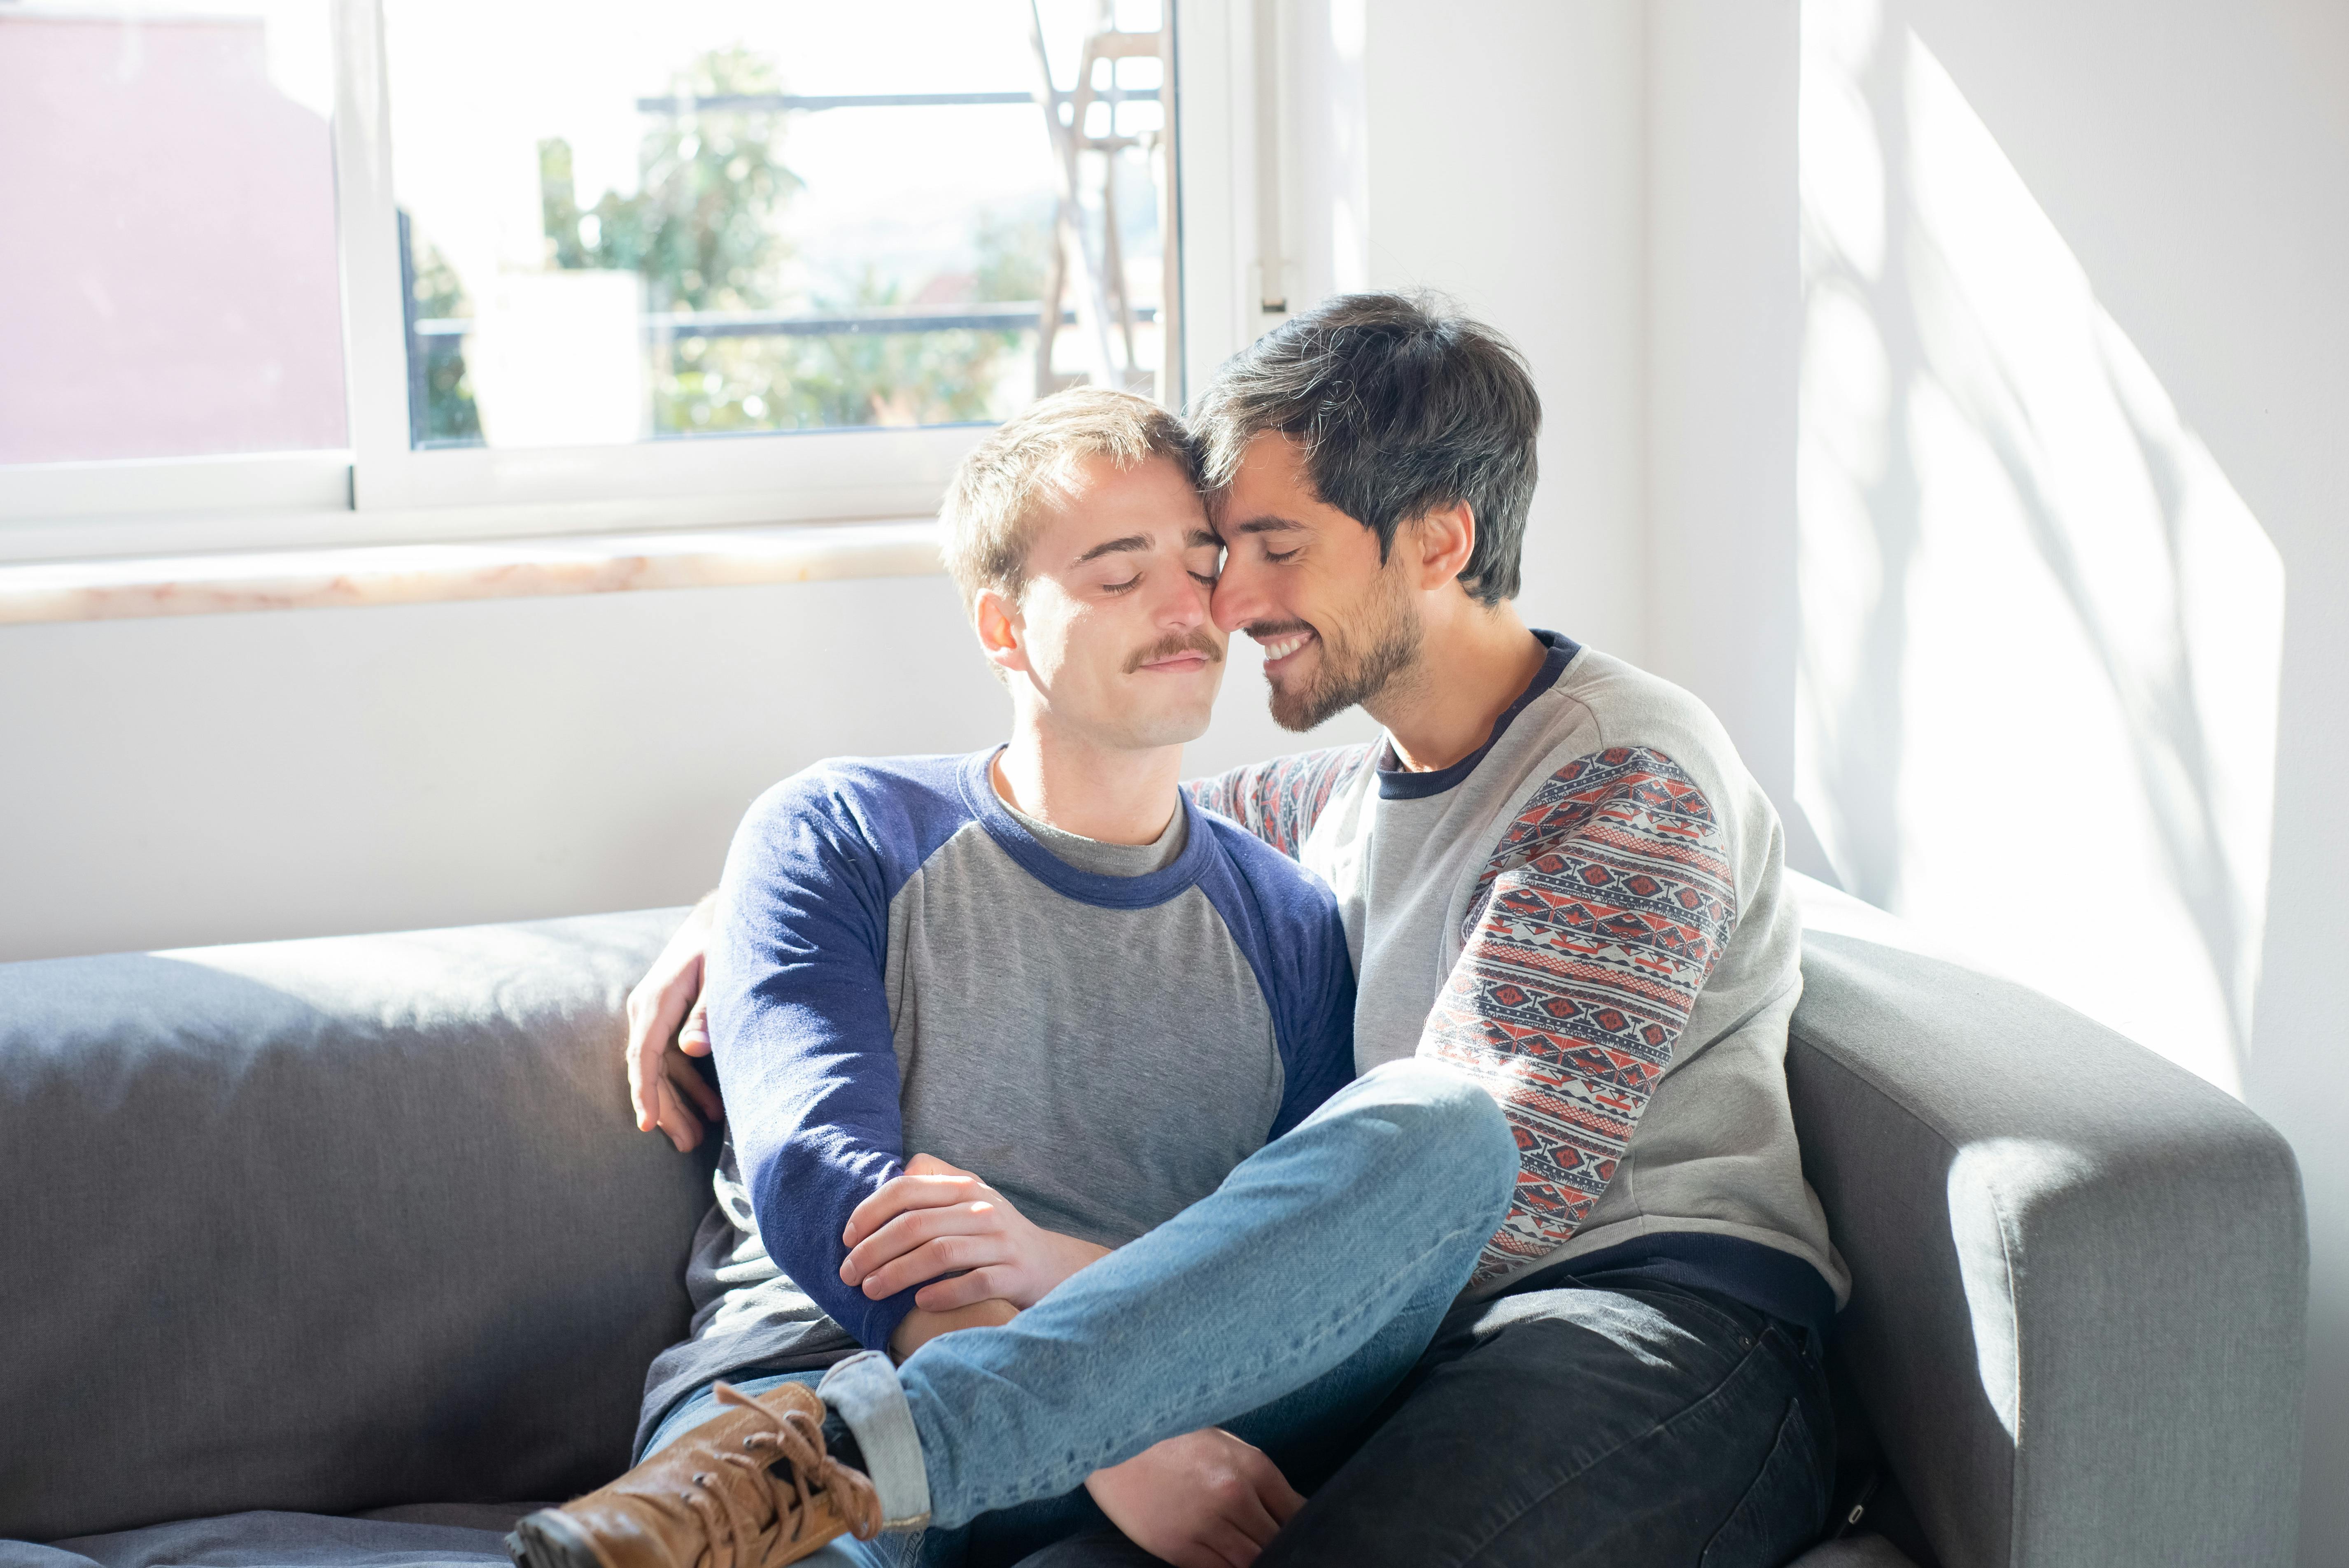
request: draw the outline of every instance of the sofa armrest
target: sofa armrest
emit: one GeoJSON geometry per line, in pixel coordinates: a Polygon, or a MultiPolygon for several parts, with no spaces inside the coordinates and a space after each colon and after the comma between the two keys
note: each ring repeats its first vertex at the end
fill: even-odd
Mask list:
{"type": "Polygon", "coordinates": [[[1814,930],[1806,941],[1806,995],[1791,1026],[1787,1070],[1806,1170],[1855,1281],[1837,1339],[1893,1471],[1946,1568],[2004,1565],[2290,1564],[2293,1553],[2307,1259],[2297,1166],[2282,1137],[2227,1094],[2034,991],[1886,943],[1814,930]]]}

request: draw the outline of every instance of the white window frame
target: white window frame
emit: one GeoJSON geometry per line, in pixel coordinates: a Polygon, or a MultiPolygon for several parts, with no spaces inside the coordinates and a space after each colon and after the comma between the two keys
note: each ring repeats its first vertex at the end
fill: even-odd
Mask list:
{"type": "MultiPolygon", "coordinates": [[[[398,262],[381,0],[332,0],[337,90],[332,129],[350,449],[218,457],[0,466],[0,561],[394,542],[740,523],[848,522],[932,515],[955,463],[986,433],[985,425],[862,428],[572,449],[411,448],[406,335],[398,262]]],[[[1278,0],[1170,0],[1177,59],[1167,102],[1174,131],[1182,383],[1193,387],[1268,325],[1251,297],[1257,258],[1256,123],[1268,63],[1257,59],[1257,13],[1278,0]]]]}

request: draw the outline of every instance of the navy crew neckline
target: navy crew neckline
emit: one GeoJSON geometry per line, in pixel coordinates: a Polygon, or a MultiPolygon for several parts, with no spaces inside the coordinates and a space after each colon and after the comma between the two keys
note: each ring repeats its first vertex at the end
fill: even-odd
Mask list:
{"type": "Polygon", "coordinates": [[[1152,907],[1165,902],[1199,881],[1212,851],[1209,828],[1187,791],[1177,789],[1177,809],[1186,813],[1185,849],[1172,861],[1156,870],[1132,876],[1086,872],[1061,859],[1018,821],[994,789],[990,767],[1005,746],[969,755],[959,770],[960,793],[982,828],[1025,872],[1064,896],[1100,907],[1133,909],[1152,907]]]}
{"type": "Polygon", "coordinates": [[[1468,778],[1527,706],[1552,688],[1581,649],[1579,645],[1561,634],[1535,628],[1531,634],[1547,649],[1545,659],[1523,692],[1497,717],[1486,740],[1476,750],[1446,768],[1426,771],[1410,771],[1392,765],[1396,758],[1390,739],[1381,740],[1376,777],[1381,799],[1420,799],[1446,792],[1468,778]]]}

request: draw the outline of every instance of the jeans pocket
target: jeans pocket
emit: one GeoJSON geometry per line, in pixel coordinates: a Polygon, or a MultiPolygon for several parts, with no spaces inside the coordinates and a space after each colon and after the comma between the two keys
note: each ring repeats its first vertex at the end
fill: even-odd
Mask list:
{"type": "Polygon", "coordinates": [[[1766,1331],[1768,1320],[1758,1314],[1740,1317],[1714,1302],[1690,1292],[1674,1291],[1670,1297],[1670,1310],[1680,1315],[1701,1315],[1718,1331],[1723,1343],[1734,1339],[1743,1349],[1766,1331]]]}
{"type": "Polygon", "coordinates": [[[1701,1554],[1701,1568],[1779,1568],[1812,1542],[1821,1530],[1827,1501],[1827,1479],[1821,1470],[1816,1443],[1801,1399],[1790,1399],[1775,1440],[1755,1478],[1701,1554]]]}

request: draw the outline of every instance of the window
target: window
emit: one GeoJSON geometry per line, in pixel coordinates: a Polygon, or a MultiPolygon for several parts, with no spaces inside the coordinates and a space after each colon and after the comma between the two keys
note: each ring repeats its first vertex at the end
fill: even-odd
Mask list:
{"type": "Polygon", "coordinates": [[[0,160],[0,518],[278,505],[513,524],[516,507],[595,511],[586,524],[851,519],[925,512],[978,432],[1047,390],[1088,380],[1179,401],[1183,350],[1171,0],[709,0],[548,7],[523,0],[74,0],[0,17],[0,139],[51,155],[0,160]]]}
{"type": "Polygon", "coordinates": [[[1165,126],[1158,19],[1127,7],[1133,28],[1087,26],[1092,0],[1057,4],[1039,32],[1025,1],[630,6],[596,25],[551,29],[533,1],[387,0],[384,17],[394,189],[399,205],[412,447],[590,447],[735,434],[999,420],[1045,388],[1103,370],[1154,390],[1164,270],[1158,151],[1165,126]],[[1047,62],[1083,111],[1075,269],[1056,269],[1061,148],[1036,98],[1047,62]]]}

